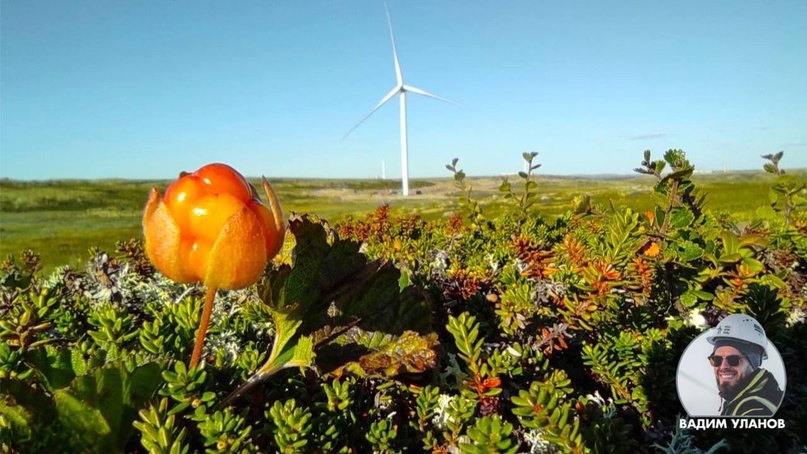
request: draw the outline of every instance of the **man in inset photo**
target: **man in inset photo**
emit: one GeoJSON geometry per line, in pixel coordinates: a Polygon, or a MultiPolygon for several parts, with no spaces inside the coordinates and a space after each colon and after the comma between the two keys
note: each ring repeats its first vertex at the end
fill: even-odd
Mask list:
{"type": "Polygon", "coordinates": [[[770,417],[775,413],[783,397],[783,392],[775,377],[767,370],[760,367],[763,360],[768,358],[766,347],[768,343],[764,330],[756,320],[748,315],[734,314],[723,319],[714,329],[706,339],[714,347],[708,359],[713,369],[721,400],[720,415],[732,417],[770,417]]]}

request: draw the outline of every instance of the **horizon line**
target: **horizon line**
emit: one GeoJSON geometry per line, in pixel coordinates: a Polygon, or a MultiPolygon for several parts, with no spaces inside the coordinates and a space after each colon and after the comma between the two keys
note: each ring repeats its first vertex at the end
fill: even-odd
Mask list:
{"type": "MultiPolygon", "coordinates": [[[[179,177],[155,178],[133,177],[107,177],[93,178],[71,177],[58,177],[23,179],[4,176],[0,176],[0,182],[43,182],[66,181],[134,181],[138,182],[159,181],[170,181],[179,177]]],[[[652,176],[636,172],[628,173],[594,173],[556,174],[532,173],[537,178],[588,178],[592,179],[603,178],[648,177],[652,176]]],[[[263,175],[268,179],[273,181],[292,180],[317,180],[374,181],[378,180],[385,181],[401,181],[400,177],[383,179],[378,176],[372,177],[314,177],[292,176],[267,176],[263,175]]],[[[767,173],[761,167],[757,169],[695,169],[694,174],[713,175],[756,172],[767,173]]],[[[466,175],[466,179],[500,178],[504,177],[517,176],[519,172],[511,172],[492,175],[466,175]]],[[[452,179],[452,175],[446,176],[418,177],[409,179],[414,181],[452,179]]],[[[798,167],[800,168],[784,169],[788,172],[800,172],[807,171],[807,167],[798,167]]],[[[262,176],[244,176],[248,179],[261,179],[262,176]]]]}

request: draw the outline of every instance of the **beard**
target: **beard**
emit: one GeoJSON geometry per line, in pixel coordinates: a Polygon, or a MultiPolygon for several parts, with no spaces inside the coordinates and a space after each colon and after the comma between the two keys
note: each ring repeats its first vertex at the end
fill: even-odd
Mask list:
{"type": "Polygon", "coordinates": [[[754,371],[746,370],[736,382],[723,382],[722,384],[718,378],[717,383],[720,397],[728,401],[732,400],[743,388],[753,374],[754,371]]]}
{"type": "Polygon", "coordinates": [[[730,401],[737,393],[740,390],[741,382],[731,384],[725,383],[722,384],[718,383],[718,387],[720,396],[726,400],[730,401]]]}

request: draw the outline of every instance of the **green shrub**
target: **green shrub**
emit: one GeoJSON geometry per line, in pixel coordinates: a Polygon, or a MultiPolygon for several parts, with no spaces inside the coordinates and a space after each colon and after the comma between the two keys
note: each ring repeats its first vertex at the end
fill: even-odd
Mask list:
{"type": "Polygon", "coordinates": [[[293,216],[289,225],[295,253],[269,266],[256,287],[219,294],[201,366],[186,368],[203,298],[199,287],[172,283],[154,271],[137,241],[121,243],[116,257],[96,250],[82,271],[63,266],[44,276],[36,255],[30,252],[0,265],[0,449],[5,452],[380,452],[698,452],[722,449],[788,452],[805,445],[807,382],[807,302],[807,243],[803,207],[804,189],[783,179],[779,154],[768,157],[778,218],[735,225],[730,214],[709,212],[703,192],[690,180],[694,169],[681,150],[671,150],[655,162],[647,151],[639,171],[653,176],[656,207],[642,212],[581,196],[565,214],[550,222],[537,213],[534,153],[524,154],[529,166],[520,192],[503,183],[510,212],[492,219],[484,216],[455,160],[450,166],[462,195],[456,215],[429,224],[415,215],[393,215],[385,205],[365,217],[350,218],[334,227],[312,216],[293,216]],[[787,397],[776,416],[788,422],[782,432],[689,431],[676,429],[682,411],[673,383],[678,359],[689,342],[724,315],[737,312],[753,314],[780,348],[788,368],[787,397]]]}

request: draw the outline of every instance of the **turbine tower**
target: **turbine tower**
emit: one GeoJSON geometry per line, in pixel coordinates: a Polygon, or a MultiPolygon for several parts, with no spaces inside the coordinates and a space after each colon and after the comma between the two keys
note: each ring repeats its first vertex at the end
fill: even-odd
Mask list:
{"type": "Polygon", "coordinates": [[[396,86],[389,91],[373,109],[345,134],[343,140],[352,132],[366,120],[377,110],[395,96],[399,94],[400,110],[401,148],[402,172],[401,170],[402,184],[402,196],[408,196],[409,190],[407,131],[406,108],[406,94],[409,92],[429,97],[451,104],[461,107],[463,106],[444,98],[440,97],[404,83],[402,72],[399,62],[392,29],[391,21],[388,9],[385,3],[385,9],[391,38],[395,70],[397,81],[396,86]]]}

